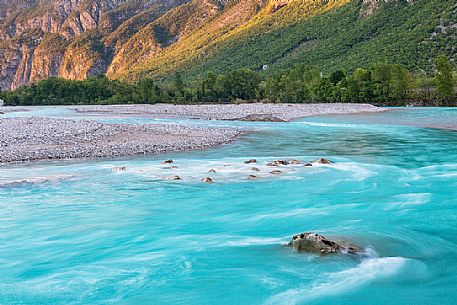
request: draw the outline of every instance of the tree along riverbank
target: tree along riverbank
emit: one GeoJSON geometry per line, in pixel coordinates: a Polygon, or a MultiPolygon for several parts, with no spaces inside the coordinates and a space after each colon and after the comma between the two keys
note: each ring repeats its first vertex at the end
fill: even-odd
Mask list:
{"type": "Polygon", "coordinates": [[[133,84],[109,79],[103,76],[92,77],[81,81],[52,78],[9,92],[0,93],[0,98],[4,99],[6,105],[62,105],[107,104],[202,103],[231,103],[264,101],[276,103],[368,103],[387,106],[457,106],[457,97],[455,89],[456,81],[452,65],[446,56],[442,55],[436,58],[434,65],[435,76],[409,72],[404,66],[381,63],[375,64],[367,68],[358,68],[349,73],[339,69],[328,75],[324,75],[317,69],[311,66],[299,65],[291,69],[280,71],[265,71],[259,72],[244,68],[223,75],[210,72],[200,78],[186,81],[178,74],[168,81],[159,82],[146,77],[133,84]]]}

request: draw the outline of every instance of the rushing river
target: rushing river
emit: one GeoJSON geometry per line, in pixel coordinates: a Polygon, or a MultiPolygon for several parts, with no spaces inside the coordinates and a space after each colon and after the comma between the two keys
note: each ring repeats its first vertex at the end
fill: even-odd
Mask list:
{"type": "MultiPolygon", "coordinates": [[[[258,123],[126,118],[95,116],[89,118],[107,122],[140,123],[157,122],[239,127],[252,131],[234,143],[207,150],[128,159],[50,162],[0,167],[0,304],[346,304],[456,304],[457,294],[457,132],[419,127],[457,125],[457,110],[441,108],[437,109],[406,109],[374,114],[315,117],[289,123],[258,123]],[[347,255],[322,257],[297,253],[284,246],[293,234],[306,231],[319,232],[326,236],[342,238],[368,249],[365,258],[347,255]],[[287,167],[283,175],[271,176],[262,165],[258,180],[249,180],[250,167],[243,164],[245,159],[256,158],[262,163],[284,157],[311,161],[320,155],[336,162],[333,166],[287,167]],[[159,162],[173,158],[178,169],[170,170],[159,162]],[[175,174],[181,176],[183,181],[165,181],[162,177],[175,174]],[[209,175],[216,181],[209,186],[199,181],[209,175]],[[114,166],[127,166],[126,172],[112,172],[114,166]],[[209,169],[216,169],[216,174],[208,174],[209,169]]],[[[44,108],[8,116],[35,115],[59,117],[76,117],[70,110],[44,108]]]]}

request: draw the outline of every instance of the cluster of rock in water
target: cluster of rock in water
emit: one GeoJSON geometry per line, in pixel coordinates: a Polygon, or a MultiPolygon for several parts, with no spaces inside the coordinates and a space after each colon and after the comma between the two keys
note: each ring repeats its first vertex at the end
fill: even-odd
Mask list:
{"type": "MultiPolygon", "coordinates": [[[[331,240],[319,234],[308,232],[294,235],[288,245],[298,252],[304,252],[322,255],[335,254],[363,254],[363,249],[357,246],[331,240]]],[[[306,167],[314,166],[312,164],[332,164],[333,162],[324,158],[320,158],[310,162],[303,162],[299,160],[277,160],[267,163],[267,166],[272,167],[276,167],[292,165],[302,165],[306,167]]],[[[256,159],[252,159],[244,161],[245,166],[259,163],[256,159]]],[[[214,180],[210,177],[204,177],[201,181],[205,183],[214,183],[214,180]]],[[[168,180],[182,180],[180,176],[175,175],[164,178],[168,180]]],[[[170,159],[162,162],[161,164],[166,165],[174,164],[174,161],[170,159]]],[[[125,171],[127,167],[115,167],[112,171],[125,171]]],[[[279,170],[272,170],[270,174],[278,174],[283,173],[279,170]]],[[[261,170],[256,167],[252,167],[251,170],[257,172],[261,170]]],[[[257,175],[250,175],[248,179],[256,179],[257,175]]],[[[216,173],[216,170],[210,169],[207,173],[216,173]]],[[[177,169],[177,166],[170,166],[169,169],[177,169]]]]}
{"type": "MultiPolygon", "coordinates": [[[[267,167],[272,167],[274,168],[282,166],[294,165],[297,166],[302,165],[305,167],[311,167],[315,164],[332,164],[333,162],[327,159],[323,158],[318,159],[313,161],[307,162],[303,162],[299,160],[277,160],[267,163],[267,167]]],[[[183,180],[179,175],[175,175],[165,177],[166,180],[177,181],[183,180]]],[[[247,165],[257,164],[259,162],[255,159],[251,159],[243,162],[247,165]]],[[[111,168],[115,172],[120,171],[125,171],[128,169],[124,166],[111,168]]],[[[202,182],[209,183],[214,183],[215,181],[210,177],[206,177],[202,179],[202,182]]],[[[276,169],[268,172],[273,175],[278,175],[284,173],[280,170],[276,169]]],[[[174,164],[174,161],[170,159],[171,160],[165,160],[160,164],[166,165],[170,165],[174,164]]],[[[260,168],[253,166],[250,170],[254,172],[260,172],[260,168]]],[[[248,179],[256,179],[258,175],[252,174],[248,176],[248,179]]],[[[213,173],[214,174],[218,172],[214,169],[210,169],[208,172],[209,174],[213,173]]],[[[179,169],[175,165],[167,167],[167,169],[179,169]]]]}
{"type": "MultiPolygon", "coordinates": [[[[294,235],[288,245],[298,252],[303,252],[321,255],[338,254],[363,254],[363,249],[355,245],[348,244],[331,240],[319,234],[308,232],[294,235]]],[[[267,166],[272,167],[277,167],[291,165],[302,165],[306,167],[314,166],[312,164],[332,164],[333,162],[324,158],[320,158],[310,162],[303,162],[299,160],[277,160],[267,163],[267,166]]],[[[256,159],[252,159],[244,161],[245,166],[259,163],[256,159]]],[[[174,175],[165,178],[168,180],[182,180],[180,176],[174,175]]],[[[202,178],[202,182],[207,183],[214,183],[214,180],[210,177],[202,178]]],[[[112,171],[123,171],[127,170],[126,167],[114,167],[112,171]]],[[[162,162],[161,164],[168,165],[174,164],[174,161],[170,159],[162,162]]],[[[279,170],[272,170],[270,174],[278,174],[283,173],[279,170]]],[[[256,179],[257,175],[249,175],[248,179],[256,179]]],[[[261,170],[256,167],[252,167],[251,170],[257,172],[261,170]]],[[[207,173],[216,173],[216,170],[210,169],[207,173]]],[[[177,166],[171,166],[170,169],[177,169],[177,166]]]]}

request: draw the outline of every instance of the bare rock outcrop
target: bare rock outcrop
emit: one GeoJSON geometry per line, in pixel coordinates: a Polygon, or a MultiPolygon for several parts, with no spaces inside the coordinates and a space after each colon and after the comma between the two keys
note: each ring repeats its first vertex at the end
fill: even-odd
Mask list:
{"type": "MultiPolygon", "coordinates": [[[[127,5],[122,1],[100,0],[87,1],[83,0],[68,0],[38,1],[32,0],[24,1],[10,0],[0,3],[0,80],[0,90],[13,90],[25,85],[53,76],[71,79],[83,79],[93,75],[105,74],[116,51],[111,45],[104,45],[105,38],[112,33],[125,22],[142,12],[158,6],[162,7],[161,13],[165,13],[170,9],[192,0],[156,0],[132,1],[127,5]]],[[[161,16],[161,14],[152,14],[145,19],[145,23],[150,23],[161,16]]],[[[126,41],[134,35],[136,31],[123,33],[123,40],[126,41]]]]}

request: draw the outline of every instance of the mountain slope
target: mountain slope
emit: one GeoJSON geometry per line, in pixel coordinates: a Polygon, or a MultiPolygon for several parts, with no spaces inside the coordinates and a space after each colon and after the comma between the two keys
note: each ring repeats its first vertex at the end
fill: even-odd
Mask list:
{"type": "Polygon", "coordinates": [[[92,75],[106,72],[118,44],[135,34],[135,26],[121,26],[143,15],[143,23],[147,24],[155,20],[172,8],[184,4],[188,0],[137,0],[133,1],[97,0],[14,0],[0,3],[0,88],[5,89],[15,89],[25,84],[52,76],[58,76],[74,79],[83,79],[92,75]],[[153,11],[150,15],[143,13],[153,11]]]}
{"type": "Polygon", "coordinates": [[[11,89],[52,76],[58,76],[71,79],[83,79],[89,76],[106,73],[112,78],[135,81],[145,76],[161,79],[180,72],[190,79],[208,71],[225,72],[241,67],[275,70],[301,63],[313,64],[325,72],[341,68],[349,70],[381,61],[404,64],[413,71],[432,70],[432,60],[438,53],[445,53],[455,62],[457,58],[457,3],[453,0],[203,0],[144,0],[140,1],[90,0],[14,0],[0,3],[0,88],[11,89]]]}
{"type": "MultiPolygon", "coordinates": [[[[326,71],[342,68],[350,70],[380,61],[404,64],[413,70],[430,69],[433,59],[440,53],[447,53],[455,62],[457,51],[457,5],[454,0],[435,1],[431,0],[403,1],[391,1],[382,5],[378,2],[334,0],[322,1],[283,1],[278,7],[266,6],[249,21],[220,37],[215,34],[212,42],[202,48],[198,43],[201,33],[197,33],[179,45],[175,46],[157,58],[139,64],[132,69],[131,74],[140,71],[152,75],[167,75],[176,70],[181,71],[191,76],[210,70],[219,71],[228,71],[241,66],[259,69],[266,65],[274,69],[291,66],[297,63],[313,64],[326,71]]],[[[207,36],[211,34],[211,26],[204,30],[207,36]]],[[[224,19],[224,14],[218,18],[224,19]]]]}

